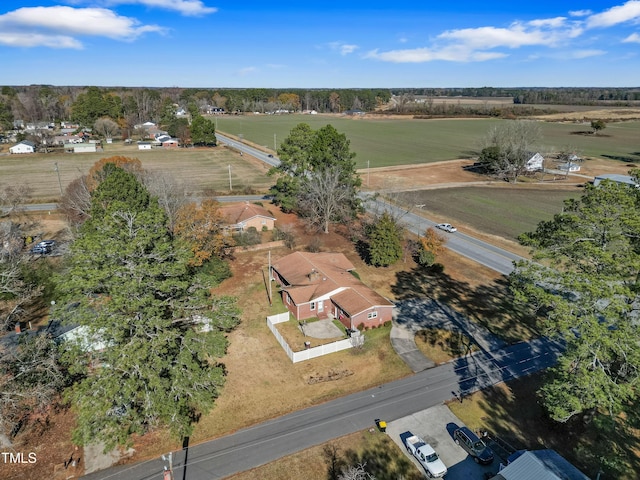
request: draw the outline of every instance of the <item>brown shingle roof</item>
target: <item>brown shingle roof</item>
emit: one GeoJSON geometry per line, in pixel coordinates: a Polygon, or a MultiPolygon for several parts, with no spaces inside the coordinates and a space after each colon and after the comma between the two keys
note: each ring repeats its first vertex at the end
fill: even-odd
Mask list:
{"type": "Polygon", "coordinates": [[[228,224],[235,225],[248,220],[253,217],[260,216],[275,220],[271,213],[263,207],[255,204],[252,204],[248,203],[239,204],[225,205],[219,208],[220,212],[225,220],[228,224]]]}
{"type": "Polygon", "coordinates": [[[353,265],[342,253],[318,253],[296,252],[277,260],[273,267],[285,281],[288,284],[281,287],[287,291],[296,304],[309,302],[316,298],[335,292],[330,298],[339,300],[339,306],[351,316],[373,306],[393,304],[365,285],[349,272],[355,269],[353,265]]]}

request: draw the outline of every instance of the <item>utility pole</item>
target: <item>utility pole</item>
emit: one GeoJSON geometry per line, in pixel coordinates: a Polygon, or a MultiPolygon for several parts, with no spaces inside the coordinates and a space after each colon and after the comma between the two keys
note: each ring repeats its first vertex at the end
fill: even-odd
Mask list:
{"type": "Polygon", "coordinates": [[[370,173],[370,160],[367,160],[367,187],[369,187],[370,173]]]}
{"type": "Polygon", "coordinates": [[[60,174],[59,171],[58,164],[56,161],[54,164],[54,170],[55,170],[57,174],[60,192],[60,195],[63,196],[63,190],[61,184],[60,174]]]}
{"type": "Polygon", "coordinates": [[[168,461],[168,469],[165,465],[164,467],[164,476],[163,480],[173,480],[173,471],[172,456],[172,452],[169,452],[166,456],[162,454],[162,460],[164,461],[168,461]]]}
{"type": "Polygon", "coordinates": [[[229,177],[229,186],[231,192],[232,190],[232,183],[231,170],[231,166],[230,163],[228,167],[229,177]]]}
{"type": "Polygon", "coordinates": [[[270,307],[272,304],[272,290],[271,263],[271,253],[269,249],[268,254],[268,274],[269,292],[268,291],[270,307]]]}

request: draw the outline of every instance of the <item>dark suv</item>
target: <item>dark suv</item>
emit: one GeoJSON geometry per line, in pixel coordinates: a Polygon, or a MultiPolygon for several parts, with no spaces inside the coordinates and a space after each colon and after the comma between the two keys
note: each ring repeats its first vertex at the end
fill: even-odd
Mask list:
{"type": "Polygon", "coordinates": [[[458,444],[473,458],[476,463],[487,464],[492,463],[494,456],[490,448],[467,427],[462,427],[455,430],[453,434],[454,440],[458,444]]]}

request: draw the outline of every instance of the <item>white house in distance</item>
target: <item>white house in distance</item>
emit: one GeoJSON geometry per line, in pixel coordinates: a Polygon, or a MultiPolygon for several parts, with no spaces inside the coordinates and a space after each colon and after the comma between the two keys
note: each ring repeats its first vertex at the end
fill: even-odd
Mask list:
{"type": "Polygon", "coordinates": [[[525,164],[525,168],[527,172],[532,172],[539,171],[543,170],[544,157],[539,153],[537,152],[532,154],[525,164]]]}
{"type": "Polygon", "coordinates": [[[32,141],[25,140],[20,142],[12,147],[8,148],[11,154],[16,154],[35,153],[35,145],[32,141]]]}
{"type": "Polygon", "coordinates": [[[152,143],[150,142],[139,141],[141,142],[137,142],[138,148],[138,150],[151,150],[152,148],[152,143]]]}

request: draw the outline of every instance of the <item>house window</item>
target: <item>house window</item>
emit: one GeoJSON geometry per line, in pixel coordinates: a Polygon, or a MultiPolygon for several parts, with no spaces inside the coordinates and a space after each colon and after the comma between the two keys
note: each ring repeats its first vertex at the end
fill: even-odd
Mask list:
{"type": "Polygon", "coordinates": [[[316,303],[315,302],[311,302],[310,305],[310,310],[313,310],[311,311],[315,310],[316,306],[316,303]]]}
{"type": "Polygon", "coordinates": [[[261,222],[262,225],[266,225],[267,221],[266,223],[266,220],[263,219],[261,222]]]}
{"type": "Polygon", "coordinates": [[[373,312],[369,312],[367,316],[368,319],[372,319],[377,318],[377,311],[371,311],[373,312]]]}
{"type": "Polygon", "coordinates": [[[289,294],[287,292],[286,294],[286,303],[289,304],[291,303],[289,294]]]}

